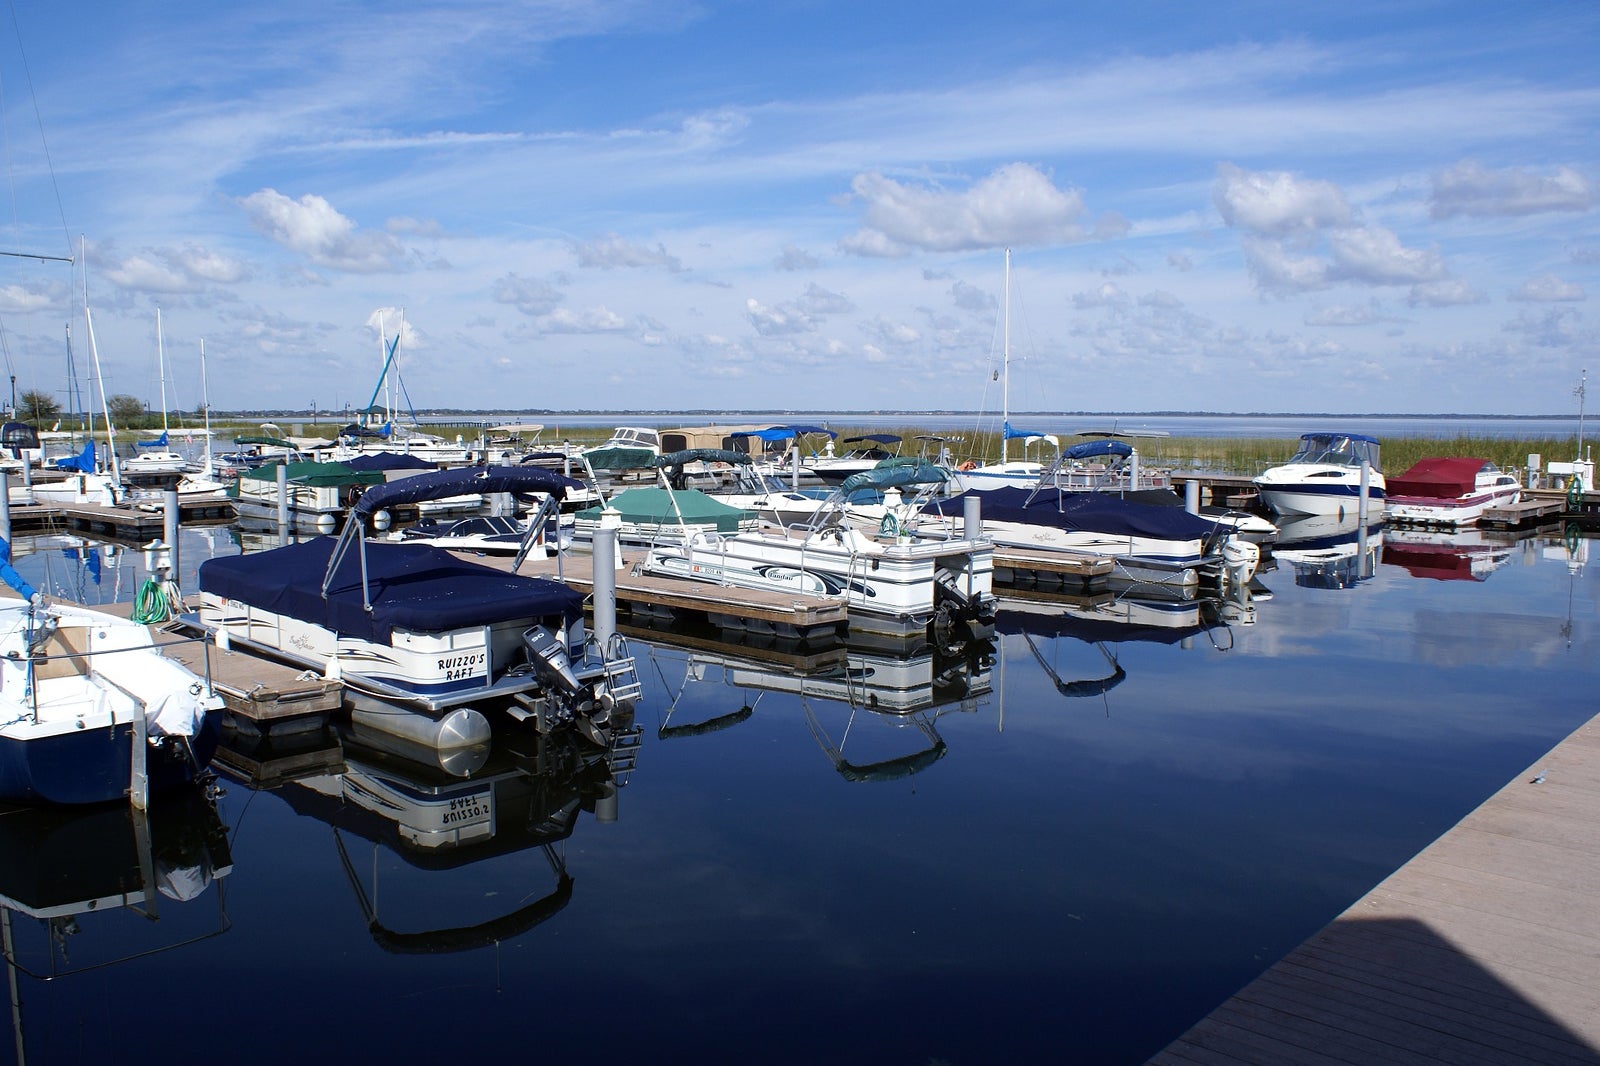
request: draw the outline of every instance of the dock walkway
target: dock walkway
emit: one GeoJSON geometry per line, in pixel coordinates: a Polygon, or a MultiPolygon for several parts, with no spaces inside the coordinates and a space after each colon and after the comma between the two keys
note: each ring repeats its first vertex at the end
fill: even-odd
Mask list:
{"type": "Polygon", "coordinates": [[[1150,1060],[1159,1066],[1219,1066],[1223,1064],[1600,1063],[1600,723],[1600,716],[1581,727],[1349,909],[1150,1060]]]}

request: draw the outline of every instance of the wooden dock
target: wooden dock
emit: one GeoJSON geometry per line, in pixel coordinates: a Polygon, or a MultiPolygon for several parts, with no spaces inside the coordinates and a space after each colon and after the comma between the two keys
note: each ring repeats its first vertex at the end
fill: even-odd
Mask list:
{"type": "Polygon", "coordinates": [[[1600,1063],[1600,722],[1600,716],[1581,727],[1348,910],[1149,1061],[1160,1066],[1219,1066],[1223,1064],[1600,1063]]]}
{"type": "MultiPolygon", "coordinates": [[[[135,505],[109,506],[90,504],[57,505],[53,504],[17,504],[8,508],[14,531],[69,530],[92,533],[126,543],[139,543],[158,538],[163,534],[165,522],[163,511],[159,505],[148,507],[135,505]]],[[[235,516],[232,504],[225,500],[204,500],[179,503],[179,524],[230,521],[235,516]]]]}
{"type": "Polygon", "coordinates": [[[1029,585],[1068,589],[1088,590],[1091,585],[1108,577],[1116,565],[1110,557],[996,545],[993,558],[995,584],[1016,585],[1029,585]]]}
{"type": "MultiPolygon", "coordinates": [[[[343,685],[304,670],[243,651],[223,650],[177,621],[151,625],[152,637],[163,653],[202,678],[209,676],[216,693],[222,697],[235,727],[248,732],[286,731],[319,728],[343,705],[343,685]]],[[[134,605],[131,601],[98,605],[93,609],[121,617],[131,617],[134,605]]]]}
{"type": "MultiPolygon", "coordinates": [[[[793,635],[841,635],[847,625],[847,607],[841,599],[740,588],[632,573],[636,558],[625,553],[623,567],[616,571],[616,586],[619,608],[660,612],[679,611],[702,615],[717,624],[738,623],[737,628],[759,627],[793,635]]],[[[586,553],[567,552],[561,559],[527,560],[519,572],[559,580],[587,594],[593,590],[593,557],[586,553]]],[[[472,556],[473,561],[509,569],[510,559],[487,556],[472,556]]]]}

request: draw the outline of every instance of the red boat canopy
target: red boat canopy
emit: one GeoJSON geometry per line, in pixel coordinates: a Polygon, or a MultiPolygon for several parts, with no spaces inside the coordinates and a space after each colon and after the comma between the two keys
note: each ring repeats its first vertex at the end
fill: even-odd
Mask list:
{"type": "Polygon", "coordinates": [[[1386,492],[1388,497],[1409,496],[1452,499],[1471,492],[1475,486],[1477,473],[1488,463],[1482,458],[1452,458],[1424,458],[1402,474],[1387,480],[1386,492]]]}

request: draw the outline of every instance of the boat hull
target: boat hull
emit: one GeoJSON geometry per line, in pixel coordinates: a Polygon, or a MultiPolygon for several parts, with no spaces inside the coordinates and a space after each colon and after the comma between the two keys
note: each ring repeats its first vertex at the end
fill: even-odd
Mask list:
{"type": "MultiPolygon", "coordinates": [[[[127,799],[129,791],[134,729],[130,716],[122,716],[120,720],[89,728],[53,729],[47,727],[7,728],[0,736],[0,801],[31,804],[86,805],[127,799]]],[[[221,714],[208,715],[199,733],[187,739],[187,749],[180,738],[164,738],[148,747],[145,766],[151,792],[163,791],[194,782],[216,751],[221,736],[221,714]]]]}

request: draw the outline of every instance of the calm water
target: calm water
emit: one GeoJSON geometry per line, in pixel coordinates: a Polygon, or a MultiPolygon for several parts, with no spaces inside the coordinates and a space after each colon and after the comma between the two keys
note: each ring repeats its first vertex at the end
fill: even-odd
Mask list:
{"type": "MultiPolygon", "coordinates": [[[[57,967],[83,971],[52,981],[18,978],[27,1062],[425,1061],[510,1055],[576,1060],[831,1063],[1140,1062],[1313,932],[1596,712],[1600,579],[1558,540],[1535,536],[1453,555],[1373,540],[1370,577],[1344,558],[1281,551],[1240,620],[1148,607],[1132,625],[1133,603],[1008,605],[997,642],[938,657],[704,646],[634,638],[645,688],[637,762],[619,789],[595,752],[508,735],[472,782],[321,736],[245,751],[266,773],[306,775],[258,789],[231,777],[215,823],[196,810],[154,813],[155,855],[192,872],[206,855],[225,872],[158,899],[156,921],[105,905],[57,935],[57,967]],[[451,853],[416,846],[403,827],[441,796],[493,814],[493,832],[451,853]]],[[[47,882],[137,869],[125,823],[117,812],[63,816],[47,826],[0,816],[4,858],[47,882]]],[[[56,593],[95,602],[131,598],[143,573],[138,551],[96,552],[19,537],[19,570],[56,593]]],[[[238,550],[227,531],[185,531],[183,584],[204,557],[238,550]]],[[[13,915],[18,956],[42,973],[53,956],[40,922],[13,915]]]]}

